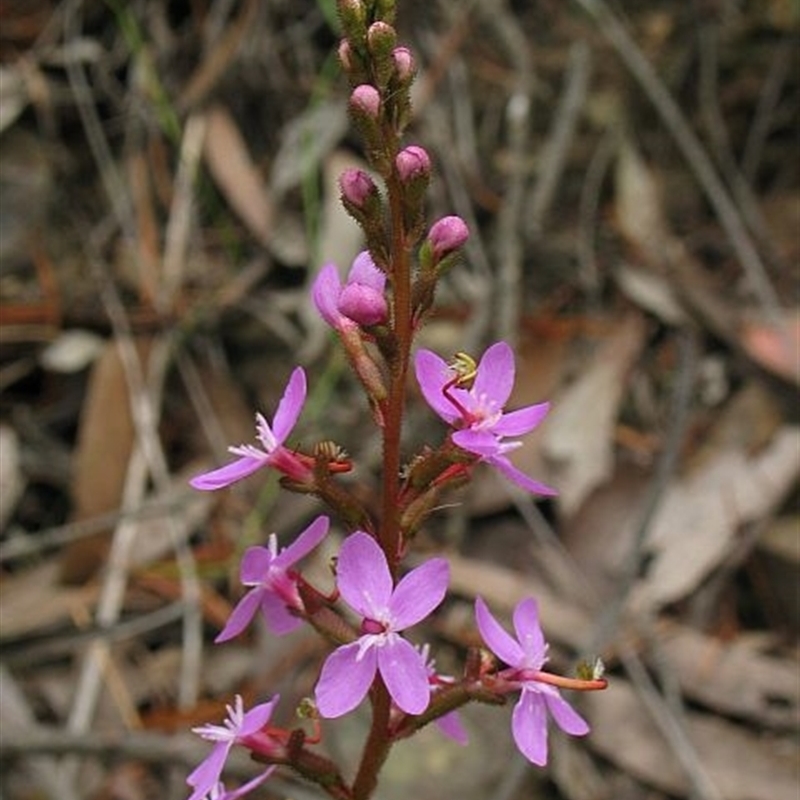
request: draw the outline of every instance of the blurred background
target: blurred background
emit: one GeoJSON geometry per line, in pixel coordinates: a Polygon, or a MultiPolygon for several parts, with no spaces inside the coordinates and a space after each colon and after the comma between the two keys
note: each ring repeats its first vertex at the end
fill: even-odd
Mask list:
{"type": "MultiPolygon", "coordinates": [[[[378,797],[426,800],[795,800],[798,790],[800,563],[798,382],[800,209],[798,1],[398,0],[398,32],[417,57],[416,116],[406,138],[432,154],[431,218],[459,213],[473,231],[462,264],[448,275],[420,341],[446,357],[506,338],[518,352],[513,406],[551,400],[551,415],[514,456],[518,467],[561,490],[558,499],[538,502],[484,471],[434,516],[419,539],[420,553],[444,550],[452,564],[452,595],[425,631],[442,673],[459,673],[467,647],[477,644],[471,605],[480,593],[502,618],[529,594],[539,599],[553,670],[571,672],[579,659],[603,656],[612,685],[602,694],[571,698],[594,728],[585,740],[551,735],[551,765],[536,770],[516,755],[509,733],[510,709],[468,708],[464,715],[473,742],[462,749],[431,729],[395,748],[378,797]]],[[[0,795],[8,800],[137,800],[186,797],[185,775],[209,751],[189,727],[220,719],[235,692],[251,703],[281,692],[280,722],[292,726],[292,704],[311,693],[326,646],[306,630],[277,641],[258,626],[224,647],[211,644],[240,595],[238,556],[276,530],[287,542],[322,510],[312,499],[280,492],[275,476],[261,474],[213,496],[190,491],[187,478],[226,460],[226,445],[252,441],[255,410],[271,417],[292,367],[301,362],[309,373],[310,398],[291,444],[336,440],[357,460],[356,481],[366,498],[377,493],[381,445],[358,387],[307,296],[317,270],[331,260],[344,271],[362,247],[359,231],[340,208],[336,181],[343,168],[363,164],[346,112],[347,87],[336,62],[337,26],[334,0],[68,0],[1,0],[0,28],[0,795]]],[[[328,731],[322,746],[348,764],[355,758],[369,719],[358,712],[328,731]]],[[[446,434],[410,387],[406,453],[446,434]]],[[[260,798],[316,799],[315,789],[284,773],[252,794],[260,798]]],[[[333,541],[309,560],[306,570],[328,588],[333,541]]],[[[256,771],[244,756],[230,760],[229,787],[256,771]]]]}

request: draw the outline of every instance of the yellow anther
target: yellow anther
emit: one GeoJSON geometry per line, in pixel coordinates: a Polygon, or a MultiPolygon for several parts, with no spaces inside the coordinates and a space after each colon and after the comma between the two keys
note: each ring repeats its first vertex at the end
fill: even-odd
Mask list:
{"type": "Polygon", "coordinates": [[[477,373],[477,365],[474,359],[466,353],[462,352],[457,352],[447,366],[456,374],[455,386],[466,389],[471,388],[477,373]]]}

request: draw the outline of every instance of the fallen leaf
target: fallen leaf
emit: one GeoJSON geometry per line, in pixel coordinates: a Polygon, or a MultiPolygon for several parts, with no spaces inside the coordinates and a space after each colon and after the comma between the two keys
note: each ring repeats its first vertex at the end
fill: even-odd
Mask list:
{"type": "Polygon", "coordinates": [[[6,641],[48,630],[59,624],[71,623],[74,617],[88,618],[99,594],[99,588],[95,583],[84,586],[63,586],[58,583],[59,565],[52,561],[36,567],[24,570],[10,577],[5,577],[0,584],[0,640],[6,641]]]}
{"type": "MultiPolygon", "coordinates": [[[[80,419],[74,461],[72,488],[73,512],[71,521],[80,521],[117,510],[120,505],[130,456],[134,445],[135,433],[129,398],[129,390],[117,343],[110,339],[93,366],[80,419]]],[[[93,573],[103,561],[108,543],[106,533],[102,533],[70,543],[61,554],[62,581],[78,584],[93,573]]],[[[142,339],[136,344],[141,358],[150,348],[150,340],[142,339]]]]}
{"type": "Polygon", "coordinates": [[[730,641],[724,641],[663,618],[657,625],[659,646],[684,691],[686,696],[710,709],[778,729],[800,730],[800,666],[796,657],[775,655],[766,652],[764,637],[740,634],[730,641]]]}
{"type": "MultiPolygon", "coordinates": [[[[800,772],[796,755],[796,743],[790,738],[768,737],[722,718],[687,710],[685,717],[687,735],[705,772],[724,800],[796,800],[800,772]]],[[[585,696],[584,701],[592,731],[588,743],[611,762],[639,780],[671,795],[686,796],[689,791],[689,784],[677,757],[656,726],[642,700],[626,680],[614,677],[605,691],[585,696]]]]}
{"type": "Polygon", "coordinates": [[[702,463],[699,468],[670,487],[654,519],[647,541],[647,549],[653,555],[646,577],[634,588],[632,602],[637,607],[653,607],[676,601],[690,593],[723,560],[740,525],[759,519],[773,511],[800,475],[800,426],[782,426],[764,451],[749,456],[742,450],[725,449],[702,463]]]}
{"type": "Polygon", "coordinates": [[[21,469],[19,439],[14,429],[6,424],[0,424],[0,532],[4,529],[6,524],[13,513],[25,487],[25,480],[21,469]]]}
{"type": "Polygon", "coordinates": [[[646,330],[642,315],[631,314],[620,321],[607,338],[599,344],[577,379],[553,403],[553,408],[542,430],[542,451],[553,468],[547,478],[559,489],[558,504],[567,517],[575,512],[590,492],[612,475],[614,463],[614,431],[620,402],[624,394],[626,377],[644,345],[646,330]]]}
{"type": "Polygon", "coordinates": [[[251,157],[246,143],[234,119],[224,107],[217,105],[208,110],[208,124],[204,145],[204,156],[211,174],[230,205],[261,245],[268,246],[271,237],[274,208],[271,193],[251,157]]]}

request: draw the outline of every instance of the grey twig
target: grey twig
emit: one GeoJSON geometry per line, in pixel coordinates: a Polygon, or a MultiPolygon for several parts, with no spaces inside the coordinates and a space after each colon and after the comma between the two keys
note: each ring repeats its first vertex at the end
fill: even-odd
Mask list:
{"type": "Polygon", "coordinates": [[[547,215],[552,205],[566,162],[569,148],[573,141],[578,121],[586,99],[591,73],[591,51],[585,41],[576,41],[570,48],[566,77],[560,99],[554,115],[549,134],[537,157],[537,179],[530,195],[528,206],[529,227],[527,231],[533,240],[541,236],[547,215]]]}

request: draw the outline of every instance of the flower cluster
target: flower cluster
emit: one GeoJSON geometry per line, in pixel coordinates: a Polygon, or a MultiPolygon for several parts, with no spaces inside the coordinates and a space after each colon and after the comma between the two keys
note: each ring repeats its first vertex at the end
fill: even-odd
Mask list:
{"type": "Polygon", "coordinates": [[[548,715],[566,733],[581,737],[589,725],[561,695],[560,689],[593,690],[606,686],[601,676],[567,678],[544,671],[547,649],[534,598],[523,599],[513,611],[514,638],[502,627],[480,596],[475,602],[475,624],[486,646],[496,656],[470,647],[462,674],[441,675],[416,630],[446,601],[450,569],[445,557],[407,562],[421,527],[440,504],[441,495],[471,480],[473,466],[483,461],[531,495],[552,496],[556,490],[517,469],[508,456],[547,416],[548,402],[507,410],[515,382],[514,354],[506,341],[492,343],[477,361],[462,352],[449,361],[427,349],[414,350],[414,339],[434,301],[437,282],[458,263],[470,236],[462,218],[448,215],[427,226],[425,198],[432,174],[432,158],[422,146],[400,144],[410,117],[410,89],[416,70],[410,50],[396,43],[393,0],[337,0],[343,35],[337,54],[351,86],[349,111],[363,142],[369,169],[347,169],[338,181],[343,205],[363,230],[365,247],[345,273],[334,263],[325,264],[312,281],[311,296],[319,314],[335,333],[366,396],[383,445],[380,502],[341,476],[354,466],[338,444],[325,440],[308,449],[290,438],[302,412],[308,391],[304,369],[294,368],[271,421],[259,412],[256,417],[256,443],[231,446],[232,462],[194,477],[190,485],[201,491],[220,490],[269,466],[278,473],[282,489],[316,497],[329,513],[316,516],[288,545],[280,548],[276,532],[244,551],[238,573],[244,590],[215,641],[220,644],[243,634],[258,619],[277,637],[305,625],[322,635],[329,648],[310,697],[300,703],[302,722],[285,728],[273,722],[279,696],[247,709],[237,695],[221,725],[207,724],[193,730],[214,745],[206,758],[189,776],[190,800],[237,800],[267,781],[277,767],[289,767],[337,800],[367,800],[375,794],[379,771],[393,745],[432,722],[455,743],[467,744],[469,734],[458,710],[471,701],[504,704],[510,695],[519,695],[512,714],[512,736],[521,753],[537,766],[547,763],[548,715]],[[335,720],[368,703],[373,717],[354,779],[347,779],[336,762],[315,749],[323,734],[320,719],[335,720]],[[413,372],[426,403],[448,427],[440,445],[427,445],[405,460],[401,436],[408,379],[413,372]],[[335,529],[345,535],[321,587],[303,575],[302,564],[335,529]],[[220,779],[232,748],[246,749],[264,768],[240,787],[228,790],[220,779]]]}

